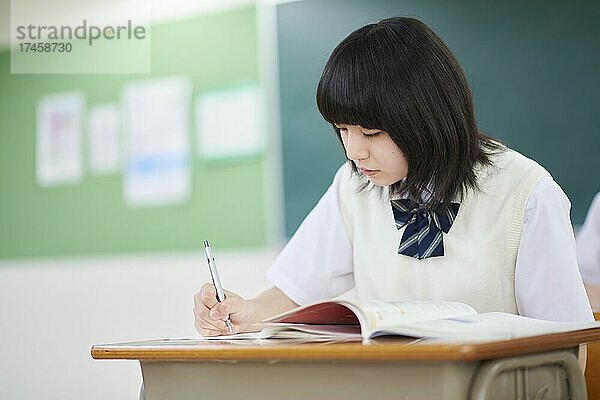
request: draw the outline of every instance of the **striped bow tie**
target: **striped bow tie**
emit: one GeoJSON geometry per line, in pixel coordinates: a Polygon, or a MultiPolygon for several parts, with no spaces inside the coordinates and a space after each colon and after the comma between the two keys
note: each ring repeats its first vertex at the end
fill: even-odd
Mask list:
{"type": "Polygon", "coordinates": [[[459,203],[450,203],[449,207],[446,212],[440,213],[429,211],[420,211],[418,203],[409,199],[391,200],[392,209],[397,229],[399,229],[406,225],[398,250],[398,254],[402,254],[419,259],[424,259],[430,257],[444,256],[444,249],[442,235],[444,233],[448,233],[455,219],[459,209],[459,203]]]}

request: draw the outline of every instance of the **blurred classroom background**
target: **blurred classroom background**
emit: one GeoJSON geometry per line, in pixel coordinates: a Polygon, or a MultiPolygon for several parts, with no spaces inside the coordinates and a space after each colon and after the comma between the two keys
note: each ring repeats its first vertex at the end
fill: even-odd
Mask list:
{"type": "Polygon", "coordinates": [[[600,150],[600,6],[597,1],[466,1],[418,0],[192,1],[56,1],[25,9],[19,1],[0,0],[0,390],[1,399],[129,399],[137,397],[141,378],[136,361],[93,361],[89,355],[92,344],[193,335],[192,296],[209,277],[202,250],[202,239],[210,239],[226,287],[250,297],[269,287],[264,275],[274,257],[326,189],[344,156],[330,128],[319,116],[314,99],[315,87],[328,54],[349,32],[369,22],[396,15],[414,16],[429,24],[451,46],[468,76],[481,129],[544,165],[571,198],[574,227],[581,225],[594,194],[599,191],[600,150]],[[19,49],[10,46],[17,11],[58,24],[68,16],[109,23],[125,20],[141,21],[148,30],[147,48],[140,53],[98,47],[92,58],[72,59],[50,74],[36,70],[50,66],[26,61],[16,64],[19,49]],[[118,69],[106,73],[76,71],[86,63],[118,69]],[[146,70],[141,73],[126,68],[134,65],[146,70]]]}

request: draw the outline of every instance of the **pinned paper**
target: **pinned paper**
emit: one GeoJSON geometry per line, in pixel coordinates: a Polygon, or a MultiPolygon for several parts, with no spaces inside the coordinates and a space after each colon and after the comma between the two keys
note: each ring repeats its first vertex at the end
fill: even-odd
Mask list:
{"type": "Polygon", "coordinates": [[[125,143],[124,174],[123,183],[125,203],[135,207],[156,206],[181,203],[187,201],[191,194],[190,119],[192,84],[188,79],[176,77],[134,82],[128,85],[123,92],[123,108],[125,143]]]}
{"type": "Polygon", "coordinates": [[[76,92],[48,95],[39,101],[37,105],[36,165],[36,172],[37,182],[44,187],[79,183],[82,178],[82,130],[85,101],[83,94],[76,92]]]}
{"type": "Polygon", "coordinates": [[[216,91],[210,91],[199,95],[196,105],[197,151],[199,157],[205,160],[210,160],[248,156],[262,151],[264,144],[264,133],[261,110],[262,99],[260,89],[255,85],[244,85],[237,87],[216,91]]]}
{"type": "Polygon", "coordinates": [[[102,175],[115,174],[120,172],[121,146],[119,131],[119,109],[118,104],[104,104],[92,107],[89,112],[89,139],[90,169],[93,174],[98,175],[102,175]]]}

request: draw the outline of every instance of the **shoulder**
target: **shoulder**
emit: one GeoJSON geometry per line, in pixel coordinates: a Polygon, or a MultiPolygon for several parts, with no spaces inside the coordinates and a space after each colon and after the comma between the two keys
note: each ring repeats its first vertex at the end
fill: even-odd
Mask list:
{"type": "MultiPolygon", "coordinates": [[[[597,193],[593,199],[590,207],[588,213],[588,215],[594,219],[600,219],[600,193],[597,193]]],[[[587,216],[586,219],[587,221],[587,216]]]]}
{"type": "Polygon", "coordinates": [[[554,209],[558,206],[562,208],[565,206],[564,200],[568,201],[562,190],[553,180],[547,170],[538,163],[516,151],[507,148],[491,156],[492,165],[482,169],[478,179],[478,190],[474,196],[477,207],[484,213],[493,213],[506,216],[505,221],[510,225],[510,248],[517,250],[519,246],[521,231],[528,220],[535,219],[539,212],[532,215],[532,210],[554,209]]]}
{"type": "Polygon", "coordinates": [[[597,193],[593,199],[585,218],[583,225],[580,231],[580,236],[583,236],[587,232],[593,231],[596,232],[600,232],[600,193],[597,193]]]}
{"type": "Polygon", "coordinates": [[[515,150],[506,147],[503,151],[493,154],[491,158],[493,165],[498,172],[510,173],[519,176],[525,176],[532,173],[537,173],[541,175],[550,175],[547,170],[536,161],[526,156],[515,150]]]}
{"type": "Polygon", "coordinates": [[[525,217],[526,221],[532,217],[541,215],[549,217],[556,216],[558,211],[562,214],[566,213],[568,215],[571,207],[571,203],[566,194],[559,184],[553,180],[549,175],[541,178],[534,186],[529,197],[527,204],[525,217]]]}
{"type": "Polygon", "coordinates": [[[523,190],[528,194],[539,181],[544,177],[551,177],[548,171],[537,162],[512,149],[506,148],[495,153],[490,156],[491,165],[476,167],[477,181],[479,186],[484,192],[490,190],[494,192],[503,188],[510,191],[523,190]]]}

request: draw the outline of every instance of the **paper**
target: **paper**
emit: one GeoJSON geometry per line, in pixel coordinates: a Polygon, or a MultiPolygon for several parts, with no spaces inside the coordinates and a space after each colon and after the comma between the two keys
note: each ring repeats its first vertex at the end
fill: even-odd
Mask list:
{"type": "Polygon", "coordinates": [[[90,170],[95,175],[103,175],[114,174],[120,171],[120,157],[121,149],[119,131],[119,108],[117,104],[104,104],[92,107],[89,112],[89,120],[90,170]]]}
{"type": "Polygon", "coordinates": [[[380,330],[379,334],[403,334],[417,337],[477,341],[504,340],[541,335],[576,331],[600,327],[600,322],[563,322],[540,320],[512,314],[499,312],[485,313],[458,317],[421,321],[402,325],[397,328],[384,329],[380,330]]]}
{"type": "Polygon", "coordinates": [[[44,187],[66,184],[72,184],[80,182],[82,178],[82,118],[85,106],[85,100],[82,93],[74,92],[46,96],[37,103],[36,167],[37,182],[44,187]]]}
{"type": "Polygon", "coordinates": [[[176,77],[135,82],[128,85],[122,93],[125,143],[124,172],[124,197],[127,204],[134,207],[148,207],[182,203],[188,200],[191,193],[190,126],[189,127],[192,89],[192,83],[185,78],[176,77]]]}
{"type": "Polygon", "coordinates": [[[264,144],[264,133],[261,110],[262,99],[259,88],[254,85],[247,85],[229,89],[203,93],[198,98],[196,104],[197,152],[200,158],[207,160],[234,158],[255,154],[263,150],[264,144]]]}

